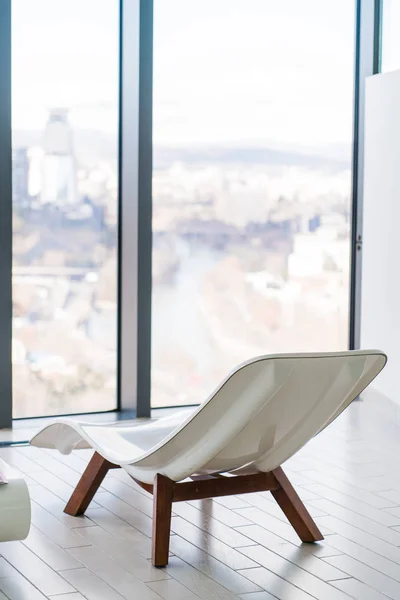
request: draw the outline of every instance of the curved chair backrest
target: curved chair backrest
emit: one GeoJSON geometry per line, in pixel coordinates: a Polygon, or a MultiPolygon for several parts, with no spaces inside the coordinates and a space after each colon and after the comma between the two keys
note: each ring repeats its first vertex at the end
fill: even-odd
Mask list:
{"type": "Polygon", "coordinates": [[[240,470],[269,472],[284,462],[341,413],[381,371],[386,362],[386,356],[381,351],[349,351],[348,352],[261,356],[239,366],[200,407],[177,429],[133,464],[123,466],[127,471],[143,480],[143,473],[156,471],[178,481],[197,472],[228,472],[240,470]]]}

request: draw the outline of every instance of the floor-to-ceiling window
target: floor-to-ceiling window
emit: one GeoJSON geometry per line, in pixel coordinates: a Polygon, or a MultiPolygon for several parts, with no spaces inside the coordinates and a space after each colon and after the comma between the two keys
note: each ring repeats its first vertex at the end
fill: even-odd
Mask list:
{"type": "MultiPolygon", "coordinates": [[[[97,411],[134,406],[139,395],[142,415],[150,405],[149,374],[151,369],[151,402],[153,406],[199,403],[236,364],[256,354],[348,347],[350,295],[352,316],[357,313],[357,294],[351,293],[349,279],[351,249],[359,248],[362,198],[363,91],[365,75],[374,73],[371,58],[377,47],[379,3],[372,0],[280,0],[84,0],[5,0],[1,7],[7,23],[12,3],[13,227],[13,413],[15,417],[97,411]],[[153,210],[152,294],[149,298],[150,206],[153,210]],[[153,199],[150,203],[150,140],[153,115],[153,199]],[[154,2],[154,75],[152,80],[152,7],[154,2]],[[138,393],[134,377],[123,378],[128,370],[142,380],[138,393]],[[123,117],[119,126],[119,84],[123,117]],[[356,168],[352,187],[352,151],[356,168]],[[354,121],[354,79],[357,83],[354,121]],[[117,320],[123,333],[118,343],[117,320]],[[151,305],[151,367],[149,355],[151,305]],[[118,377],[121,403],[117,404],[118,377]]],[[[383,0],[383,71],[397,67],[393,25],[397,1],[383,0]]],[[[0,126],[2,166],[7,163],[9,70],[2,68],[0,126]]],[[[3,34],[0,67],[8,66],[8,36],[3,34]]],[[[9,281],[9,259],[3,251],[0,275],[9,281]]],[[[5,182],[2,200],[7,205],[9,180],[5,182]]],[[[353,260],[352,282],[356,281],[357,261],[353,260]]],[[[0,314],[10,323],[5,302],[0,314]]]]}
{"type": "Polygon", "coordinates": [[[154,112],[152,354],[152,406],[199,403],[234,366],[256,354],[346,349],[348,340],[352,133],[355,30],[355,2],[351,0],[320,1],[314,0],[154,0],[154,112]]]}
{"type": "Polygon", "coordinates": [[[13,263],[13,415],[17,417],[106,410],[116,408],[118,163],[119,22],[119,0],[12,0],[12,15],[13,263]]]}

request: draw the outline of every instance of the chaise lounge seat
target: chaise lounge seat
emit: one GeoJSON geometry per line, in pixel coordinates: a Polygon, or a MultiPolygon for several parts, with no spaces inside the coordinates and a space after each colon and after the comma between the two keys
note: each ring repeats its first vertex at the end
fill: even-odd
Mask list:
{"type": "Polygon", "coordinates": [[[207,400],[198,407],[142,425],[97,425],[81,423],[67,419],[59,419],[43,428],[30,442],[34,446],[57,449],[64,454],[80,448],[93,448],[95,452],[65,509],[66,514],[79,515],[84,513],[109,469],[122,467],[142,488],[153,494],[153,565],[165,566],[168,562],[172,502],[269,490],[302,540],[306,542],[320,541],[323,537],[282,470],[281,465],[331,422],[363,391],[385,366],[386,356],[380,351],[368,351],[261,356],[242,364],[228,376],[207,400]]]}

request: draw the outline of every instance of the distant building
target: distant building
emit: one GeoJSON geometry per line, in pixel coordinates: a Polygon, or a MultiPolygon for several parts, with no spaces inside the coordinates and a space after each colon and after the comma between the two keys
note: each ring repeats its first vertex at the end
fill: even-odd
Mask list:
{"type": "MultiPolygon", "coordinates": [[[[28,152],[29,166],[28,191],[29,196],[33,199],[35,199],[40,202],[42,182],[42,166],[44,153],[42,147],[36,146],[29,148],[28,152]]],[[[33,201],[32,204],[37,206],[37,202],[33,201]]]]}
{"type": "Polygon", "coordinates": [[[72,131],[68,122],[68,110],[64,108],[56,108],[51,110],[44,134],[43,143],[42,181],[40,199],[41,204],[48,204],[57,206],[61,208],[67,208],[78,204],[79,198],[77,187],[77,172],[74,152],[72,131]]]}
{"type": "Polygon", "coordinates": [[[29,174],[29,168],[28,149],[23,147],[13,149],[12,166],[12,197],[14,206],[23,207],[28,206],[29,200],[28,186],[29,174]]]}

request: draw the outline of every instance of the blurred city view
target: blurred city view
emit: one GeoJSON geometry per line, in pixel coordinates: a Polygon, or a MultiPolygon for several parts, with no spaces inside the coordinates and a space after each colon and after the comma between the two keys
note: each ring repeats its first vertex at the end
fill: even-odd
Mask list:
{"type": "Polygon", "coordinates": [[[152,406],[181,405],[201,402],[236,365],[254,356],[270,353],[347,349],[348,343],[351,159],[353,84],[354,3],[343,0],[337,2],[244,0],[155,0],[154,64],[153,285],[152,328],[152,406]]]}
{"type": "MultiPolygon", "coordinates": [[[[152,407],[200,403],[235,365],[257,354],[345,349],[348,343],[350,200],[353,85],[354,3],[347,0],[325,3],[314,0],[274,2],[270,0],[155,0],[154,58],[153,259],[152,322],[152,407]]],[[[116,407],[118,166],[118,1],[104,0],[64,1],[65,23],[51,0],[36,0],[42,11],[34,10],[29,0],[15,0],[14,35],[13,205],[14,209],[13,321],[14,417],[109,410],[116,407]],[[72,41],[67,24],[81,24],[72,41]],[[32,62],[29,35],[38,55],[32,62]],[[34,74],[26,75],[26,61],[30,60],[34,74]]]]}
{"type": "Polygon", "coordinates": [[[74,135],[68,121],[68,109],[53,108],[50,113],[41,139],[30,139],[25,132],[14,132],[13,181],[13,348],[14,405],[16,416],[32,415],[32,401],[37,415],[115,409],[116,381],[116,297],[118,201],[117,156],[112,140],[104,140],[92,133],[78,132],[74,135]],[[79,148],[79,156],[75,152],[75,145],[79,148]]]}
{"type": "Polygon", "coordinates": [[[345,349],[348,343],[349,256],[350,217],[349,213],[350,167],[345,160],[278,152],[255,148],[183,149],[177,152],[155,148],[153,223],[153,403],[159,405],[184,404],[201,401],[234,366],[256,354],[345,349]]]}
{"type": "Polygon", "coordinates": [[[59,0],[12,0],[13,150],[13,417],[22,417],[110,410],[116,408],[118,169],[119,6],[118,0],[59,0]]]}

